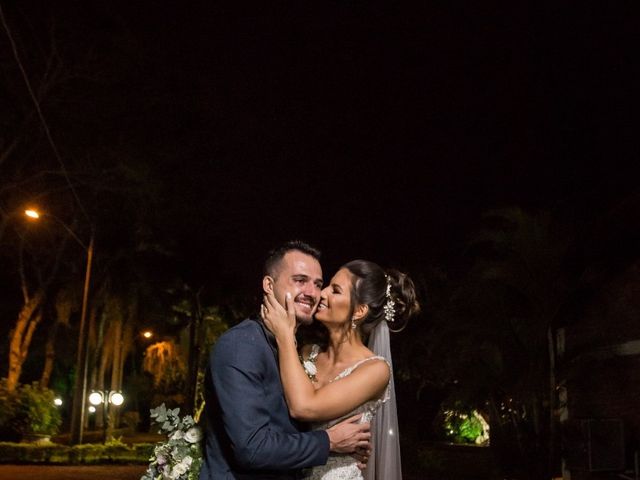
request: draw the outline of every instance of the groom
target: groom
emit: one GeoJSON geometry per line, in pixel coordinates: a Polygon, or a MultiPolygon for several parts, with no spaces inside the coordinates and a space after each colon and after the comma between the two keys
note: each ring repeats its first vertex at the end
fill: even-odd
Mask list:
{"type": "MultiPolygon", "coordinates": [[[[330,451],[341,453],[353,453],[357,447],[367,446],[370,437],[369,424],[357,424],[358,417],[352,418],[327,430],[305,431],[289,415],[279,375],[276,345],[275,339],[259,320],[247,319],[226,332],[219,338],[211,352],[205,379],[206,416],[206,434],[204,463],[200,473],[200,480],[244,479],[296,479],[303,468],[325,464],[330,451]]],[[[277,300],[284,305],[285,292],[292,292],[298,324],[310,324],[319,300],[323,280],[318,251],[303,242],[292,241],[271,252],[265,263],[263,286],[264,292],[273,291],[277,300]]]]}

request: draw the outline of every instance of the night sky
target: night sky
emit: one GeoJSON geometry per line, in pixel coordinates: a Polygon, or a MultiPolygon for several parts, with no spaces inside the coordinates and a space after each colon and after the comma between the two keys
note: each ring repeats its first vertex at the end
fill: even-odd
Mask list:
{"type": "Polygon", "coordinates": [[[324,251],[326,276],[348,259],[362,257],[415,272],[434,263],[446,264],[460,254],[466,238],[485,209],[509,205],[553,210],[570,217],[604,210],[637,188],[638,135],[637,130],[637,22],[622,4],[534,2],[396,2],[345,1],[297,2],[65,2],[42,8],[32,1],[6,10],[39,21],[56,18],[69,51],[77,53],[90,44],[98,57],[114,66],[109,75],[121,83],[122,95],[132,107],[114,127],[124,137],[141,139],[158,154],[152,173],[165,183],[163,208],[167,208],[167,236],[172,236],[181,252],[182,267],[193,282],[247,289],[257,284],[265,251],[284,240],[300,237],[324,251]]]}

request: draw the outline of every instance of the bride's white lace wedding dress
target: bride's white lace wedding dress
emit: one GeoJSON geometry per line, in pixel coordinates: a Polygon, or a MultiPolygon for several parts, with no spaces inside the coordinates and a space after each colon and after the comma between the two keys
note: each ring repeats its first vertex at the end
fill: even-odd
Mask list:
{"type": "MultiPolygon", "coordinates": [[[[345,454],[339,454],[331,453],[326,464],[322,466],[313,467],[305,472],[304,479],[315,480],[360,480],[364,478],[361,472],[357,466],[357,462],[352,456],[345,454]]],[[[343,420],[359,413],[363,413],[361,423],[370,423],[373,419],[378,408],[389,399],[389,387],[388,385],[381,398],[376,400],[369,401],[340,418],[326,422],[314,424],[312,428],[316,430],[329,428],[343,420]]],[[[388,363],[382,356],[372,356],[358,362],[344,370],[331,381],[336,381],[349,375],[357,368],[365,362],[376,359],[382,360],[388,363]]],[[[313,345],[308,360],[314,363],[320,350],[319,345],[313,345]]]]}

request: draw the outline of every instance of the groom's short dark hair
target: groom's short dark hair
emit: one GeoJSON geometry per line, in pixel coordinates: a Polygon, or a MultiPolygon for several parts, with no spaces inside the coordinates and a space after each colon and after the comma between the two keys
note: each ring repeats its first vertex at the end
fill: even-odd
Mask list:
{"type": "Polygon", "coordinates": [[[278,247],[271,250],[268,254],[264,264],[264,275],[275,276],[276,270],[278,265],[285,255],[290,251],[299,251],[312,257],[320,262],[321,252],[317,249],[302,241],[298,240],[291,240],[284,243],[278,247]]]}

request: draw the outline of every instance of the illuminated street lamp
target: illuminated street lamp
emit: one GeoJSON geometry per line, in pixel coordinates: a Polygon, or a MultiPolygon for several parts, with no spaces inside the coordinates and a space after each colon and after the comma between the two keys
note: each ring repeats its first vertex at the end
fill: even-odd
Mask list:
{"type": "Polygon", "coordinates": [[[40,213],[36,208],[31,208],[24,211],[25,215],[31,219],[38,220],[42,217],[51,218],[61,225],[80,246],[86,251],[87,255],[83,293],[76,363],[76,375],[74,387],[74,392],[71,415],[71,444],[77,444],[82,443],[85,413],[87,381],[88,342],[86,340],[86,320],[88,305],[88,297],[94,249],[94,244],[95,230],[92,225],[89,244],[85,245],[70,227],[56,216],[49,213],[40,213]]]}
{"type": "Polygon", "coordinates": [[[108,411],[108,404],[111,404],[117,407],[124,403],[124,395],[119,391],[112,391],[104,390],[106,391],[95,390],[97,391],[92,391],[88,398],[89,402],[94,406],[103,405],[103,440],[106,444],[107,438],[107,429],[109,412],[108,411]]]}
{"type": "Polygon", "coordinates": [[[143,332],[142,335],[144,338],[149,339],[153,336],[153,332],[148,330],[147,330],[143,332]]]}
{"type": "Polygon", "coordinates": [[[54,399],[54,404],[57,406],[62,406],[63,402],[61,398],[60,399],[59,397],[54,399]]]}

